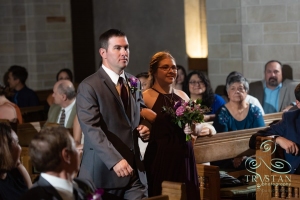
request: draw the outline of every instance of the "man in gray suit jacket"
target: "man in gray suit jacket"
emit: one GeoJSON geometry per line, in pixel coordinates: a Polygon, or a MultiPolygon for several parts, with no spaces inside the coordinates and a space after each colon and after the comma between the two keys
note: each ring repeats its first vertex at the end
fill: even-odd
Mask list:
{"type": "Polygon", "coordinates": [[[283,79],[282,74],[282,65],[279,61],[275,60],[270,60],[265,65],[265,79],[261,81],[250,83],[250,87],[249,94],[257,98],[260,102],[266,114],[271,113],[283,111],[284,109],[288,109],[291,107],[290,104],[295,101],[294,89],[298,83],[288,79],[287,79],[282,82],[283,79]]]}
{"type": "Polygon", "coordinates": [[[53,90],[54,104],[51,105],[49,110],[48,113],[48,118],[46,124],[49,123],[62,123],[64,127],[69,128],[73,128],[74,117],[76,116],[76,92],[74,87],[71,81],[67,80],[61,80],[57,82],[56,82],[53,88],[53,90]],[[61,121],[61,118],[63,110],[64,110],[64,119],[65,120],[61,121]]]}
{"type": "Polygon", "coordinates": [[[97,188],[102,188],[106,191],[103,196],[104,200],[124,199],[137,200],[147,196],[147,184],[145,172],[143,164],[141,160],[138,142],[138,136],[145,140],[149,139],[149,124],[140,118],[140,111],[144,104],[141,93],[141,86],[139,81],[129,85],[127,81],[134,77],[130,74],[123,71],[129,63],[129,46],[126,35],[121,31],[115,29],[111,29],[100,35],[100,46],[99,53],[102,58],[102,65],[97,72],[88,77],[79,85],[77,97],[77,115],[83,132],[85,133],[83,154],[79,177],[84,177],[89,179],[94,182],[97,188]]]}

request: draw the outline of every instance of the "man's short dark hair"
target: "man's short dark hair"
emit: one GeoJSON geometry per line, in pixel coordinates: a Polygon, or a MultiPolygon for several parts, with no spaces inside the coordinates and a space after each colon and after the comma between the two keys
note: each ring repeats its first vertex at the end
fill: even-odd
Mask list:
{"type": "Polygon", "coordinates": [[[11,66],[8,70],[8,72],[11,72],[14,79],[19,79],[21,83],[25,85],[25,83],[28,77],[28,73],[26,68],[21,66],[15,65],[11,66]]]}
{"type": "Polygon", "coordinates": [[[126,35],[123,31],[115,29],[111,29],[107,31],[100,35],[99,39],[100,47],[101,48],[106,49],[107,51],[108,45],[108,41],[110,38],[114,36],[119,37],[126,37],[126,35]]]}
{"type": "Polygon", "coordinates": [[[44,127],[40,132],[35,135],[30,144],[29,147],[30,156],[34,167],[41,172],[54,171],[58,169],[58,167],[62,161],[61,153],[64,148],[68,150],[72,151],[72,145],[71,136],[67,128],[61,127],[44,127]]]}
{"type": "Polygon", "coordinates": [[[299,102],[300,100],[300,84],[298,84],[295,89],[294,91],[295,97],[299,102]]]}
{"type": "Polygon", "coordinates": [[[265,64],[265,66],[264,70],[265,72],[268,65],[269,64],[273,62],[275,62],[279,64],[281,68],[282,71],[283,66],[281,62],[277,60],[271,60],[269,61],[265,64]]]}

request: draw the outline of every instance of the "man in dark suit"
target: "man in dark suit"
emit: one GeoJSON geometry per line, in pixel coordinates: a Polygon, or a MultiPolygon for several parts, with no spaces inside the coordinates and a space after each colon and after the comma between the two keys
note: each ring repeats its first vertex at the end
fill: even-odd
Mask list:
{"type": "Polygon", "coordinates": [[[36,169],[38,171],[42,172],[37,182],[33,185],[31,189],[26,192],[22,199],[26,200],[30,199],[41,200],[57,200],[70,199],[81,200],[86,199],[88,192],[94,192],[94,185],[86,180],[73,179],[79,169],[79,156],[73,139],[67,129],[63,127],[48,127],[41,130],[40,133],[36,134],[32,140],[29,147],[30,155],[33,165],[36,169]]]}
{"type": "Polygon", "coordinates": [[[263,130],[259,131],[250,138],[249,144],[250,148],[255,149],[256,143],[256,136],[271,136],[275,137],[276,143],[282,147],[285,151],[285,158],[287,162],[291,165],[291,173],[295,173],[299,174],[300,172],[299,168],[300,164],[299,148],[300,142],[300,109],[298,110],[286,112],[283,115],[282,120],[278,122],[263,130]]]}
{"type": "Polygon", "coordinates": [[[258,81],[250,83],[250,87],[249,94],[257,98],[263,107],[266,114],[270,113],[279,112],[284,111],[282,110],[287,110],[292,107],[291,103],[295,101],[294,93],[294,89],[298,83],[291,80],[287,79],[283,81],[282,70],[282,65],[280,61],[274,60],[269,60],[265,65],[265,69],[264,71],[265,75],[265,79],[261,81],[258,81]]]}
{"type": "Polygon", "coordinates": [[[103,188],[105,191],[103,199],[124,199],[137,200],[147,196],[147,182],[144,167],[140,157],[140,152],[138,144],[138,136],[145,140],[149,139],[149,124],[140,118],[140,111],[144,104],[141,93],[141,86],[139,81],[135,83],[128,84],[128,81],[134,76],[124,71],[129,61],[129,46],[126,35],[122,31],[111,29],[100,35],[100,46],[99,53],[102,58],[102,65],[97,72],[88,77],[79,85],[77,97],[77,114],[84,136],[84,151],[80,168],[79,177],[85,177],[93,181],[97,187],[103,188]]]}

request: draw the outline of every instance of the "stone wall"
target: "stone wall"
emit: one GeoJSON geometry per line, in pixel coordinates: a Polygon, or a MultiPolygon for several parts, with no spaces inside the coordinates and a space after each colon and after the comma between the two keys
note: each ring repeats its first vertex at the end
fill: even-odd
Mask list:
{"type": "Polygon", "coordinates": [[[70,1],[66,0],[2,0],[0,8],[0,73],[1,81],[6,70],[12,65],[20,65],[26,67],[29,73],[27,85],[35,90],[52,88],[55,81],[56,73],[62,68],[69,68],[73,71],[72,50],[71,19],[70,18],[70,1]]]}
{"type": "Polygon", "coordinates": [[[300,2],[297,0],[222,0],[207,0],[207,21],[209,45],[209,76],[214,87],[225,83],[225,79],[228,73],[234,70],[242,72],[250,81],[263,79],[264,75],[264,64],[269,60],[276,59],[292,67],[293,78],[298,81],[300,80],[300,45],[299,41],[300,35],[299,29],[300,17],[300,2]]]}

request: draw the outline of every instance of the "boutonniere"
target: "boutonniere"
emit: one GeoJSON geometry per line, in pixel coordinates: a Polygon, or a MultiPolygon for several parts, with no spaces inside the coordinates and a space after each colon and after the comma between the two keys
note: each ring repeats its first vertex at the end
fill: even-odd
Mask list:
{"type": "Polygon", "coordinates": [[[133,94],[138,90],[139,90],[137,87],[138,79],[135,77],[130,77],[128,80],[128,82],[129,88],[132,94],[133,94]]]}
{"type": "Polygon", "coordinates": [[[104,190],[100,188],[98,189],[93,193],[88,194],[87,199],[88,200],[102,200],[101,196],[104,194],[104,190]]]}

